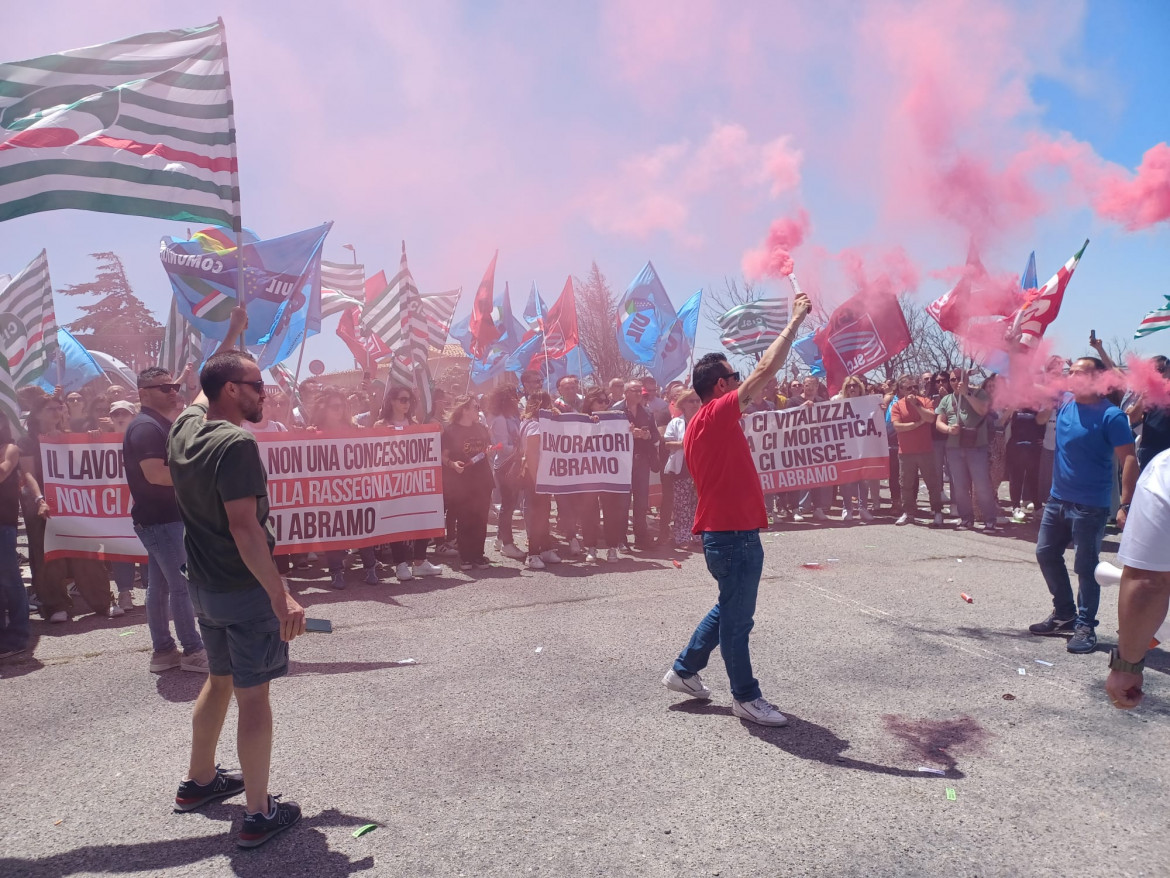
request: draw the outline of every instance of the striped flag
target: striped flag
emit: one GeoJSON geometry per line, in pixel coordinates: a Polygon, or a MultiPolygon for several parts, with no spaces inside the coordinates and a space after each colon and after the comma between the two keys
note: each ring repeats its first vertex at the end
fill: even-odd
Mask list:
{"type": "Polygon", "coordinates": [[[69,208],[238,227],[240,213],[233,111],[223,22],[206,26],[143,34],[108,43],[0,65],[0,221],[40,211],[69,208]]]}
{"type": "Polygon", "coordinates": [[[321,310],[322,318],[346,311],[351,308],[361,308],[364,300],[364,288],[365,278],[364,265],[334,263],[322,259],[321,266],[321,283],[322,287],[321,310]]]}
{"type": "Polygon", "coordinates": [[[47,255],[44,250],[0,292],[0,341],[13,380],[17,388],[33,383],[54,362],[58,352],[57,329],[47,255]]]}
{"type": "Polygon", "coordinates": [[[1163,306],[1150,312],[1144,317],[1134,335],[1135,339],[1140,338],[1162,329],[1170,328],[1170,295],[1168,295],[1163,306]]]}
{"type": "Polygon", "coordinates": [[[14,437],[23,435],[24,431],[19,415],[21,409],[7,359],[0,352],[0,414],[7,419],[14,437]]]}
{"type": "Polygon", "coordinates": [[[170,310],[165,328],[159,356],[159,365],[167,369],[173,377],[180,375],[188,363],[198,366],[202,363],[202,335],[193,330],[179,311],[176,301],[172,298],[170,310]]]}
{"type": "Polygon", "coordinates": [[[442,293],[429,294],[421,297],[420,314],[425,324],[427,335],[426,340],[429,348],[441,350],[446,344],[455,309],[461,294],[461,289],[442,293]]]}
{"type": "Polygon", "coordinates": [[[1069,282],[1089,243],[1088,238],[1081,247],[1047,282],[1042,288],[1030,292],[1026,297],[1024,303],[1015,314],[1008,336],[1027,348],[1035,348],[1047,328],[1057,317],[1069,282]]]}
{"type": "Polygon", "coordinates": [[[763,353],[787,325],[789,319],[787,299],[765,299],[743,303],[732,308],[717,319],[721,331],[720,340],[732,355],[754,356],[763,353]]]}

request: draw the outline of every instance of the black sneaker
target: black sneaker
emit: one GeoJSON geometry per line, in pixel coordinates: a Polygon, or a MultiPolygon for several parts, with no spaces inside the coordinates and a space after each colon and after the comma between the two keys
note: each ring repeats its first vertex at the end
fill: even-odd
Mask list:
{"type": "Polygon", "coordinates": [[[1069,653],[1086,654],[1094,652],[1097,645],[1097,639],[1094,628],[1088,625],[1081,624],[1075,626],[1075,633],[1065,646],[1069,653]]]}
{"type": "Polygon", "coordinates": [[[1034,634],[1041,635],[1046,635],[1069,632],[1074,630],[1075,624],[1075,618],[1064,620],[1058,619],[1054,611],[1043,621],[1029,626],[1029,631],[1034,634]]]}
{"type": "Polygon", "coordinates": [[[295,824],[301,818],[301,810],[295,802],[279,802],[279,796],[269,795],[269,801],[273,809],[270,815],[246,813],[237,841],[238,846],[245,848],[254,848],[264,843],[274,836],[295,824]]]}
{"type": "Polygon", "coordinates": [[[179,786],[175,799],[175,812],[192,811],[211,801],[236,795],[244,791],[244,781],[238,773],[229,773],[216,765],[216,776],[208,784],[200,784],[193,780],[185,780],[179,786]]]}

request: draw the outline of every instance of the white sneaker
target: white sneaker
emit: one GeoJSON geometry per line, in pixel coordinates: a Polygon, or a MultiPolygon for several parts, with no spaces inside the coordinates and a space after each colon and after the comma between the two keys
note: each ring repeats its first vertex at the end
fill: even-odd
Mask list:
{"type": "Polygon", "coordinates": [[[910,517],[908,513],[904,513],[896,519],[895,524],[897,526],[902,526],[908,524],[910,521],[910,517]]]}
{"type": "Polygon", "coordinates": [[[64,623],[69,621],[69,617],[67,612],[63,610],[53,613],[48,620],[51,623],[64,623]]]}
{"type": "Polygon", "coordinates": [[[396,566],[396,570],[395,572],[397,579],[401,582],[409,581],[414,579],[414,575],[411,568],[411,565],[406,562],[402,562],[396,566]]]}
{"type": "Polygon", "coordinates": [[[153,652],[149,666],[150,673],[161,673],[171,669],[182,667],[183,656],[177,648],[172,647],[170,650],[159,652],[153,652]]]}
{"type": "Polygon", "coordinates": [[[118,603],[114,603],[109,608],[107,612],[107,618],[113,618],[120,617],[125,615],[125,611],[118,603]]]}
{"type": "Polygon", "coordinates": [[[849,509],[845,509],[841,514],[840,520],[845,521],[850,521],[854,519],[853,511],[849,509]]]}
{"type": "Polygon", "coordinates": [[[818,507],[814,509],[813,514],[813,518],[818,521],[825,521],[829,520],[824,510],[818,507]]]}
{"type": "Polygon", "coordinates": [[[118,601],[118,606],[124,610],[130,610],[135,608],[133,597],[133,592],[130,590],[119,592],[118,601]]]}
{"type": "Polygon", "coordinates": [[[788,720],[776,707],[761,697],[749,702],[732,701],[732,711],[735,716],[765,726],[783,726],[787,724],[788,720]]]}
{"type": "Polygon", "coordinates": [[[437,576],[443,573],[443,566],[433,564],[428,560],[424,560],[415,564],[413,568],[413,575],[416,577],[422,577],[437,576]]]}
{"type": "Polygon", "coordinates": [[[1013,510],[1013,513],[1010,519],[1015,523],[1023,523],[1027,520],[1024,508],[1020,507],[1013,510]]]}
{"type": "Polygon", "coordinates": [[[581,544],[577,538],[573,536],[569,543],[568,553],[573,556],[580,555],[582,550],[581,544]]]}
{"type": "Polygon", "coordinates": [[[799,512],[794,512],[792,518],[793,521],[799,523],[805,521],[806,516],[799,512]]]}
{"type": "Polygon", "coordinates": [[[588,548],[585,553],[585,561],[588,563],[593,563],[597,562],[598,558],[596,549],[588,548]]]}
{"type": "Polygon", "coordinates": [[[540,553],[540,559],[546,564],[557,564],[562,562],[562,560],[554,550],[547,550],[540,553]]]}
{"type": "Polygon", "coordinates": [[[709,700],[712,696],[712,691],[704,685],[699,675],[696,674],[688,678],[682,678],[671,668],[663,678],[663,685],[670,690],[682,693],[696,699],[709,700]]]}
{"type": "Polygon", "coordinates": [[[209,665],[206,650],[203,649],[189,655],[182,656],[180,663],[181,670],[191,672],[209,674],[209,665]]]}
{"type": "Polygon", "coordinates": [[[497,537],[493,542],[493,547],[496,552],[501,552],[504,544],[502,544],[501,540],[497,537]]]}
{"type": "Polygon", "coordinates": [[[529,555],[526,561],[527,568],[538,570],[545,569],[546,565],[539,555],[529,555]]]}
{"type": "Polygon", "coordinates": [[[874,517],[872,513],[868,509],[861,509],[859,514],[862,521],[867,523],[873,521],[874,517]]]}
{"type": "Polygon", "coordinates": [[[1029,502],[1026,506],[1026,510],[1029,512],[1035,512],[1035,505],[1033,502],[1029,502]]]}
{"type": "Polygon", "coordinates": [[[618,552],[616,548],[607,548],[606,561],[609,562],[615,562],[619,560],[618,552]]]}
{"type": "Polygon", "coordinates": [[[442,543],[436,550],[436,555],[442,557],[457,557],[459,553],[458,549],[450,543],[442,543]]]}
{"type": "Polygon", "coordinates": [[[500,554],[513,559],[522,560],[526,558],[525,552],[512,543],[504,545],[500,550],[500,554]]]}

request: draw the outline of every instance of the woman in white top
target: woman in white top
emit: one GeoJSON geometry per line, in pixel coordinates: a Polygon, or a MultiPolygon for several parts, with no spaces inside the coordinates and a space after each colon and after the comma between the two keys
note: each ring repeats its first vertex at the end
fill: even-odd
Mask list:
{"type": "Polygon", "coordinates": [[[674,502],[672,533],[675,547],[680,550],[689,551],[699,547],[698,538],[692,534],[697,502],[697,495],[694,481],[687,468],[683,447],[686,424],[702,406],[698,396],[693,390],[688,390],[677,398],[675,405],[682,414],[669,422],[663,434],[665,446],[670,454],[663,471],[675,475],[673,482],[674,502]]]}
{"type": "MultiPolygon", "coordinates": [[[[842,521],[852,521],[858,518],[864,523],[872,522],[873,516],[868,508],[870,497],[870,480],[858,480],[840,486],[843,509],[841,517],[842,521]]],[[[861,379],[856,376],[849,376],[844,381],[840,392],[832,399],[856,398],[865,395],[865,387],[861,379]]],[[[897,477],[895,473],[890,478],[894,481],[897,477]]]]}

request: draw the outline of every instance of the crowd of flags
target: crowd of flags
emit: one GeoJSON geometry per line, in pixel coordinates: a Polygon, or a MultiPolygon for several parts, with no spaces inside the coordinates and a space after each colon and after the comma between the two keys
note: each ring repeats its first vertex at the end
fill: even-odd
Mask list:
{"type": "MultiPolygon", "coordinates": [[[[159,256],[174,293],[165,329],[160,362],[175,374],[196,363],[226,334],[230,310],[242,302],[250,313],[246,342],[262,367],[291,386],[293,375],[285,364],[321,326],[322,318],[338,315],[337,333],[368,372],[388,361],[393,382],[414,386],[428,409],[433,381],[427,361],[453,336],[471,358],[470,384],[485,385],[504,373],[538,369],[552,386],[562,374],[587,375],[594,370],[581,346],[574,281],[570,275],[552,306],[547,308],[534,282],[520,316],[513,311],[509,286],[496,290],[497,251],[492,257],[472,301],[469,317],[451,326],[461,290],[422,294],[409,269],[404,242],[397,273],[367,275],[365,265],[324,261],[321,254],[332,223],[264,240],[242,226],[234,117],[225,28],[221,20],[205,26],[143,34],[100,45],[0,65],[0,220],[66,207],[211,225],[182,240],[163,238],[159,256]]],[[[120,368],[108,355],[87,351],[56,322],[47,254],[43,251],[14,277],[0,276],[0,408],[15,424],[15,389],[24,385],[67,386],[120,368]]],[[[962,336],[970,357],[993,363],[1015,350],[1035,348],[1059,309],[1088,240],[1044,286],[1038,285],[1033,253],[1017,289],[1008,295],[987,295],[987,273],[973,249],[956,285],[926,309],[941,327],[962,336]]],[[[621,355],[664,383],[686,372],[693,357],[702,299],[698,290],[676,309],[651,261],[646,263],[617,302],[616,341],[621,355]]],[[[909,342],[909,332],[895,296],[856,296],[834,310],[823,328],[796,341],[797,353],[833,386],[898,354],[909,342]]],[[[734,355],[759,356],[788,322],[788,300],[776,297],[743,303],[716,317],[722,343],[734,355]]],[[[1141,321],[1135,338],[1170,327],[1169,297],[1141,321]]]]}

